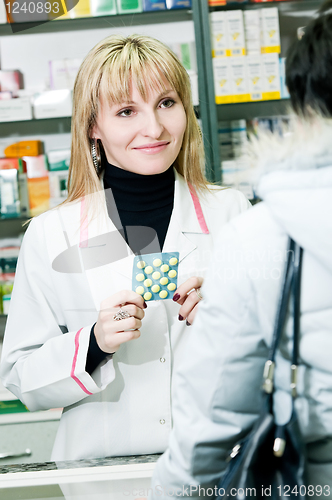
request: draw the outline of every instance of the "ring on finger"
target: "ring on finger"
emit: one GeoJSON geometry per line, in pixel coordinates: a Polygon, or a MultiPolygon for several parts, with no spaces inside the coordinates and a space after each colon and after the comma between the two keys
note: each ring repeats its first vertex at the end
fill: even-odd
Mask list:
{"type": "Polygon", "coordinates": [[[196,287],[195,291],[200,301],[201,300],[203,299],[203,296],[201,292],[201,287],[197,288],[196,287]]]}
{"type": "Polygon", "coordinates": [[[130,313],[128,311],[122,310],[121,306],[119,310],[113,317],[113,320],[117,321],[131,317],[130,313]]]}

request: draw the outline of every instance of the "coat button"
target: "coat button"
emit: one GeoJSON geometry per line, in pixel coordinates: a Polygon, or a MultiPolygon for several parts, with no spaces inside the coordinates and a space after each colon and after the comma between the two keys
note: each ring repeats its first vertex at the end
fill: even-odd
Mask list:
{"type": "Polygon", "coordinates": [[[164,419],[160,419],[159,423],[160,421],[160,424],[164,425],[162,424],[165,424],[165,420],[164,419]]]}
{"type": "Polygon", "coordinates": [[[166,361],[164,357],[161,357],[160,360],[161,363],[164,363],[166,361]]]}

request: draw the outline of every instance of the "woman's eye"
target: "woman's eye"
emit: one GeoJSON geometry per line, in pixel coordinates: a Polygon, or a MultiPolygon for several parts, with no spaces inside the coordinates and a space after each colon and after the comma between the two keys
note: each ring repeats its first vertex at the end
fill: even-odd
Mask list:
{"type": "Polygon", "coordinates": [[[162,101],[161,105],[165,107],[165,108],[169,108],[173,106],[175,103],[176,102],[172,99],[167,99],[163,101],[162,101]]]}
{"type": "Polygon", "coordinates": [[[132,110],[130,109],[125,109],[121,111],[118,114],[118,116],[127,117],[131,116],[132,112],[132,110]]]}

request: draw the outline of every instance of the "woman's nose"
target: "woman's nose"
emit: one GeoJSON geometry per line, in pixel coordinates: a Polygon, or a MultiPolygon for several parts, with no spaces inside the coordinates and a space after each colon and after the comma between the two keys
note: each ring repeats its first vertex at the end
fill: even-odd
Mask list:
{"type": "Polygon", "coordinates": [[[153,138],[158,139],[161,135],[163,133],[164,127],[159,116],[157,112],[151,112],[146,115],[144,121],[144,125],[143,129],[144,131],[144,135],[149,136],[153,138]]]}

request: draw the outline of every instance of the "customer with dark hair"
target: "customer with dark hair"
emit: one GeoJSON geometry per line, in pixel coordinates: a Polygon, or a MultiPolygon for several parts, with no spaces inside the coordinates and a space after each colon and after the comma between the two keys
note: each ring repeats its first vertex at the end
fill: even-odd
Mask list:
{"type": "MultiPolygon", "coordinates": [[[[260,174],[256,192],[264,200],[250,211],[234,219],[222,229],[209,272],[203,288],[204,298],[186,349],[185,356],[175,375],[174,384],[176,388],[173,400],[173,428],[168,449],[156,465],[150,498],[203,497],[203,487],[215,487],[223,476],[229,451],[252,427],[259,415],[263,369],[271,343],[287,250],[289,235],[304,249],[301,306],[301,330],[299,350],[298,395],[295,403],[306,453],[306,487],[310,497],[332,498],[332,190],[332,11],[330,2],[315,20],[306,27],[304,36],[291,47],[287,61],[287,81],[296,115],[293,133],[283,138],[271,135],[254,141],[253,148],[259,155],[260,174]]],[[[274,409],[276,421],[281,424],[288,422],[292,405],[290,382],[292,321],[288,318],[276,362],[274,409]]]]}

